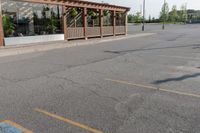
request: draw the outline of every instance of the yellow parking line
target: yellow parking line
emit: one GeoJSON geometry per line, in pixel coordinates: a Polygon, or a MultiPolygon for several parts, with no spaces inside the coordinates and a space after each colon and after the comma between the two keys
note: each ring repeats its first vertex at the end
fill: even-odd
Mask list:
{"type": "Polygon", "coordinates": [[[147,89],[157,90],[170,93],[181,95],[194,97],[199,98],[200,98],[200,95],[196,94],[195,94],[184,92],[172,90],[161,88],[159,88],[151,86],[140,84],[132,83],[125,81],[119,80],[115,80],[107,78],[105,80],[117,83],[123,84],[130,85],[138,87],[141,87],[147,89]]]}
{"type": "Polygon", "coordinates": [[[1,122],[15,127],[19,129],[25,133],[35,133],[27,129],[16,123],[9,120],[5,120],[1,122]]]}
{"type": "Polygon", "coordinates": [[[93,133],[103,133],[103,132],[98,130],[82,124],[71,120],[57,115],[46,111],[41,109],[36,108],[35,111],[43,114],[56,119],[64,122],[75,126],[80,128],[84,129],[93,133]]]}
{"type": "Polygon", "coordinates": [[[200,95],[196,94],[195,94],[184,92],[172,90],[160,88],[159,90],[162,91],[176,94],[188,96],[199,98],[200,98],[200,95]]]}
{"type": "Polygon", "coordinates": [[[106,78],[105,80],[114,82],[124,84],[130,85],[138,87],[147,88],[145,89],[150,89],[157,90],[158,88],[150,86],[148,86],[140,84],[132,83],[125,81],[119,80],[115,80],[106,78]]]}

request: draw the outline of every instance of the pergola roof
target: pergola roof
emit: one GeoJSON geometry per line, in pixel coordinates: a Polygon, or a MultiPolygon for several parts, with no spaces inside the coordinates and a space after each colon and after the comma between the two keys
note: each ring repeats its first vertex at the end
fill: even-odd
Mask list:
{"type": "Polygon", "coordinates": [[[109,4],[110,3],[100,3],[94,2],[83,0],[70,0],[72,1],[76,1],[85,3],[89,4],[102,6],[105,7],[110,7],[117,8],[126,9],[128,11],[131,9],[128,7],[121,6],[109,4]]]}
{"type": "Polygon", "coordinates": [[[20,1],[31,2],[43,3],[52,4],[58,4],[67,6],[76,7],[83,7],[95,9],[111,10],[112,10],[124,12],[129,11],[130,9],[129,7],[125,7],[116,5],[112,5],[105,3],[100,3],[87,1],[79,0],[22,0],[20,1]]]}

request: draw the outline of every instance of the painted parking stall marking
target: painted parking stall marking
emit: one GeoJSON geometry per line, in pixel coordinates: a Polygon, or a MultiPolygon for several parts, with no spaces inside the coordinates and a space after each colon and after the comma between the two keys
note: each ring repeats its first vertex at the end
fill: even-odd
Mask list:
{"type": "Polygon", "coordinates": [[[103,133],[103,132],[97,129],[89,127],[89,126],[82,124],[78,122],[76,122],[74,121],[63,117],[49,112],[45,110],[36,108],[35,111],[45,115],[52,118],[56,119],[71,125],[81,128],[88,131],[92,133],[103,133]]]}
{"type": "Polygon", "coordinates": [[[35,133],[27,129],[16,123],[9,120],[5,120],[1,122],[0,123],[0,133],[35,133]]]}
{"type": "Polygon", "coordinates": [[[158,91],[170,93],[180,95],[193,97],[198,98],[200,98],[200,95],[186,92],[179,91],[167,89],[158,87],[155,87],[147,85],[139,84],[135,83],[131,83],[127,81],[117,80],[107,78],[104,80],[108,81],[120,84],[130,85],[131,86],[140,87],[145,89],[156,90],[158,91]]]}

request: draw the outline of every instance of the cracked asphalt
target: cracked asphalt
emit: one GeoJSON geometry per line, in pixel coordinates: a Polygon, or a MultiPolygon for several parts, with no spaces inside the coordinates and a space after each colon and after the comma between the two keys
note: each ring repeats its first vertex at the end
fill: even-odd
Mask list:
{"type": "MultiPolygon", "coordinates": [[[[132,38],[103,43],[96,45],[81,46],[69,48],[59,49],[43,52],[38,52],[26,54],[4,57],[0,57],[0,120],[10,120],[36,133],[97,133],[97,130],[104,133],[200,133],[200,98],[187,95],[182,95],[156,90],[147,89],[137,86],[108,81],[107,78],[122,81],[161,88],[166,88],[173,91],[183,92],[189,94],[200,95],[200,25],[168,25],[165,31],[161,31],[161,25],[147,25],[147,32],[152,32],[157,34],[151,36],[132,38]],[[44,110],[67,119],[57,119],[35,111],[36,108],[44,110]],[[74,125],[69,120],[79,123],[74,125]],[[92,131],[90,128],[97,129],[92,131]],[[89,127],[81,126],[85,125],[89,127]]],[[[140,33],[141,26],[128,26],[129,34],[135,34],[140,33]]]]}

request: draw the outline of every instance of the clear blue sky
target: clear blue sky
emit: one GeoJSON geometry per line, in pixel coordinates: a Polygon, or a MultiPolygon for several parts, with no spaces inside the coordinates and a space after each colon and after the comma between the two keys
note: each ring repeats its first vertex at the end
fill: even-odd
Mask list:
{"type": "MultiPolygon", "coordinates": [[[[102,1],[106,3],[114,4],[118,5],[131,7],[131,13],[134,13],[140,11],[141,6],[143,2],[143,0],[89,0],[91,1],[98,2],[102,2],[102,1]]],[[[159,15],[160,10],[164,0],[146,0],[146,16],[147,18],[150,14],[153,17],[158,17],[159,15]]],[[[169,4],[169,5],[171,9],[172,5],[177,5],[178,8],[180,8],[182,4],[188,3],[187,4],[188,9],[199,9],[200,11],[200,0],[166,0],[169,4]]]]}

